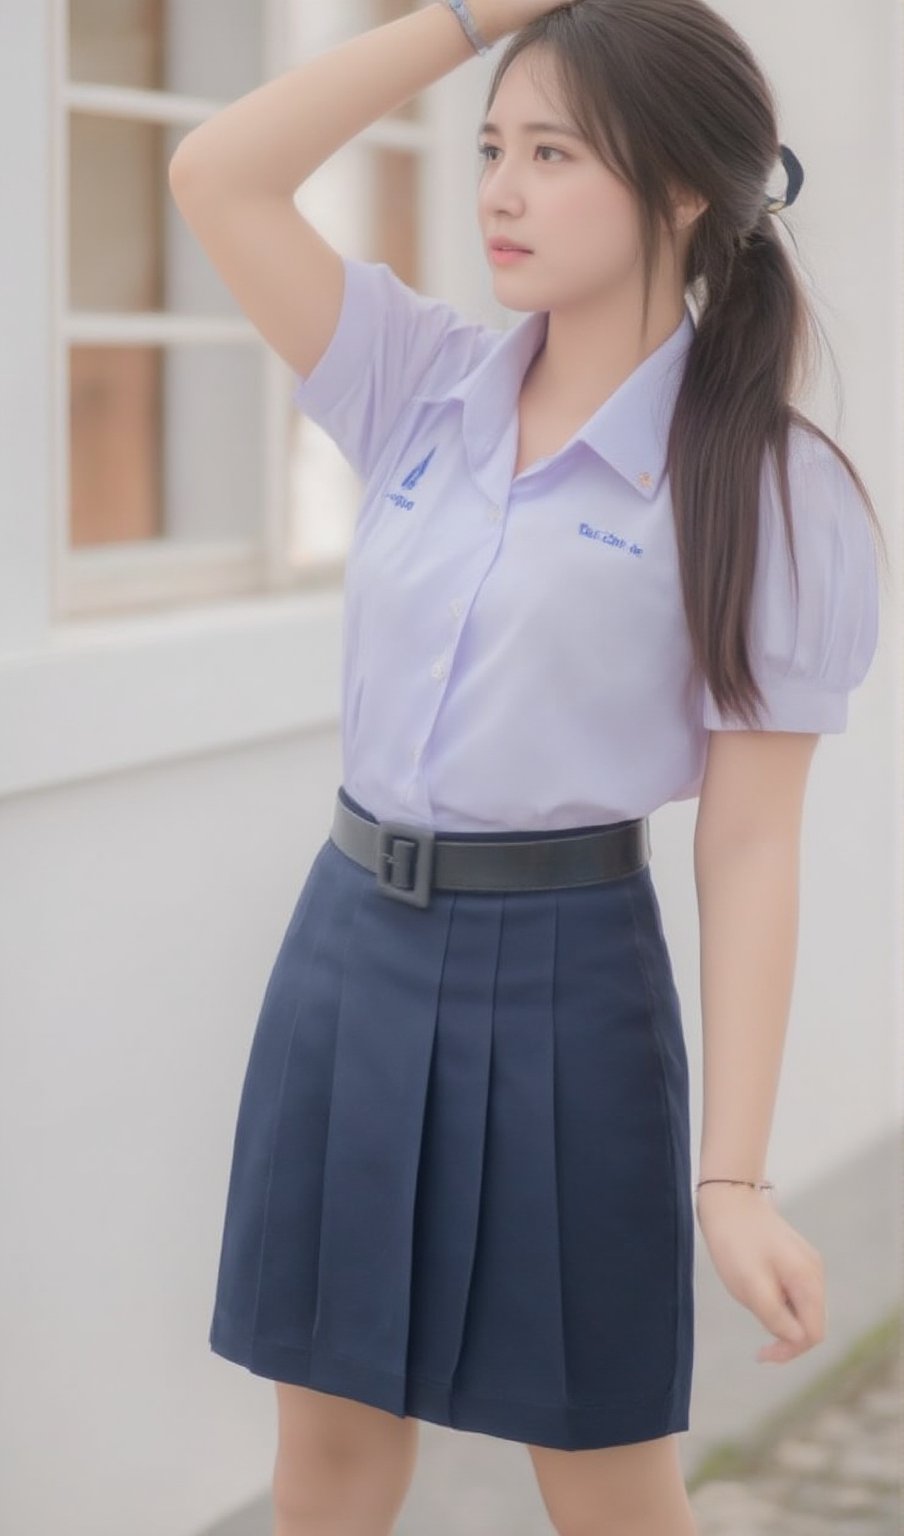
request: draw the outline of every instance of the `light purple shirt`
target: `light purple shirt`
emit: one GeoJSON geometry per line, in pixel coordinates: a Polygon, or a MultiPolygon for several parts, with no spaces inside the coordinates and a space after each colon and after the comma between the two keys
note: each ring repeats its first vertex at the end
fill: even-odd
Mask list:
{"type": "MultiPolygon", "coordinates": [[[[329,434],[365,485],[346,566],[341,717],[342,781],[352,796],[376,815],[449,831],[542,830],[630,819],[700,792],[710,729],[743,728],[741,721],[718,715],[707,686],[694,670],[682,601],[666,457],[668,427],[695,321],[687,304],[680,324],[563,446],[514,478],[520,381],[546,333],[547,312],[528,312],[507,331],[485,326],[404,284],[389,265],[345,258],[345,293],[336,332],[310,377],[294,376],[294,403],[329,434]]],[[[863,504],[829,448],[794,427],[790,464],[801,601],[795,606],[776,479],[764,470],[763,511],[752,616],[751,661],[769,704],[762,728],[821,733],[845,730],[849,692],[864,680],[877,644],[877,562],[863,504]]]]}

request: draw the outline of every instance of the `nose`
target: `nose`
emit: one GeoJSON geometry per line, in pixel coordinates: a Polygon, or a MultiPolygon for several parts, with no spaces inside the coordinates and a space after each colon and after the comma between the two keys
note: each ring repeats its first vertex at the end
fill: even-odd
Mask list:
{"type": "Polygon", "coordinates": [[[519,175],[517,171],[508,171],[504,169],[493,174],[492,181],[482,184],[480,191],[480,200],[487,217],[504,213],[510,216],[523,214],[525,206],[523,195],[519,188],[519,175]]]}

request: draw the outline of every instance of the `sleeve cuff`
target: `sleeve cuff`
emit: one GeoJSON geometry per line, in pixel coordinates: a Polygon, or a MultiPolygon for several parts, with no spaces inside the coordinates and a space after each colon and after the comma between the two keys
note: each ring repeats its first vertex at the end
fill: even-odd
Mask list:
{"type": "Polygon", "coordinates": [[[344,270],[344,289],[340,312],[332,337],[313,371],[307,376],[295,373],[292,395],[294,403],[303,413],[309,404],[315,404],[318,412],[328,412],[338,404],[349,387],[349,360],[360,346],[360,336],[369,323],[373,324],[373,310],[369,311],[366,278],[367,264],[346,256],[343,260],[344,270]]]}
{"type": "MultiPolygon", "coordinates": [[[[765,702],[758,725],[752,728],[769,731],[796,731],[810,733],[841,733],[847,726],[849,695],[847,691],[815,686],[811,680],[790,677],[763,687],[765,702]]],[[[722,714],[717,710],[707,686],[704,691],[703,724],[707,730],[729,729],[742,730],[751,728],[738,716],[728,713],[722,714]]]]}

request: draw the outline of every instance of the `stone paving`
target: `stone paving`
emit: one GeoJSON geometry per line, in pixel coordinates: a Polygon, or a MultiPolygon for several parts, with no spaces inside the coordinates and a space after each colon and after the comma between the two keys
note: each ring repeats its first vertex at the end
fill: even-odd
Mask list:
{"type": "Polygon", "coordinates": [[[690,1494],[700,1536],[904,1536],[904,1356],[891,1352],[782,1435],[770,1448],[758,1454],[744,1473],[705,1481],[690,1494]]]}

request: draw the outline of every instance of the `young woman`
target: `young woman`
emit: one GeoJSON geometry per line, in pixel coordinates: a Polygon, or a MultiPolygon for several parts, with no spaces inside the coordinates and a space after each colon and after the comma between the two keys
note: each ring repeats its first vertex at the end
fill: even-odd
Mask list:
{"type": "Polygon", "coordinates": [[[700,916],[705,1073],[696,1217],[722,1281],[773,1337],[757,1358],[786,1362],[825,1336],[821,1257],[765,1197],[767,1147],[794,971],[801,812],[818,735],[845,729],[848,693],[865,678],[877,642],[876,514],[850,460],[792,404],[811,318],[774,214],[800,190],[801,164],[780,142],[764,75],[737,34],[700,0],[584,0],[554,9],[540,0],[443,0],[340,45],[233,103],[184,139],[171,165],[171,189],[192,229],[262,335],[296,371],[295,403],[330,433],[365,483],[347,568],[342,705],[343,774],[331,827],[302,886],[263,999],[239,1107],[210,1346],[277,1384],[280,1428],[273,1491],[278,1533],[388,1533],[411,1480],[418,1418],[525,1443],[552,1523],[561,1535],[686,1536],[695,1529],[677,1458],[677,1435],[688,1427],[692,1369],[694,1222],[682,1016],[650,868],[649,815],[667,801],[699,796],[693,857],[700,916]],[[507,332],[481,325],[404,284],[387,265],[340,256],[295,210],[295,188],[364,128],[513,31],[492,82],[480,138],[479,224],[500,302],[525,316],[507,332]],[[780,157],[788,177],[784,198],[770,189],[780,157]]]}

